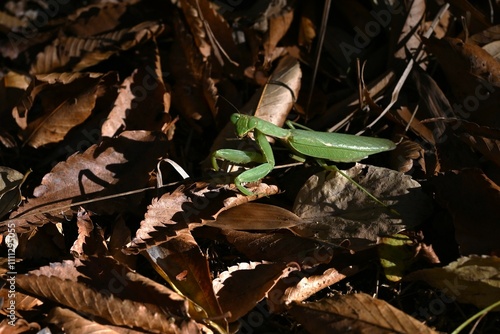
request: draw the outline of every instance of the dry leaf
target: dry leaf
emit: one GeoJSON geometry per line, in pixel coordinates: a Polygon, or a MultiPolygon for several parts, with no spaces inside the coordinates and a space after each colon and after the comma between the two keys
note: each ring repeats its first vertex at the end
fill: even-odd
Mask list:
{"type": "Polygon", "coordinates": [[[163,30],[163,26],[155,22],[143,22],[133,27],[89,37],[84,37],[62,36],[56,39],[41,52],[36,57],[36,62],[32,64],[30,72],[33,74],[67,71],[67,70],[80,71],[91,66],[95,65],[120,51],[125,51],[139,44],[149,40],[160,34],[163,30]]]}
{"type": "Polygon", "coordinates": [[[302,219],[291,212],[280,207],[276,206],[258,203],[245,203],[234,207],[230,208],[219,213],[215,221],[209,221],[205,222],[206,225],[223,229],[250,230],[273,230],[295,226],[302,223],[302,219]]]}
{"type": "Polygon", "coordinates": [[[283,263],[266,263],[253,262],[249,263],[240,263],[235,266],[229,267],[228,270],[220,274],[213,282],[215,293],[223,311],[230,313],[230,317],[228,318],[228,322],[232,322],[236,321],[247,313],[258,304],[257,303],[265,297],[267,293],[277,280],[283,275],[285,271],[290,269],[283,263]]]}
{"type": "Polygon", "coordinates": [[[371,296],[361,293],[322,299],[318,302],[304,303],[295,303],[289,311],[305,328],[308,332],[315,333],[342,333],[346,332],[355,333],[427,333],[432,334],[436,332],[410,316],[392,306],[384,301],[370,297],[371,296]]]}
{"type": "Polygon", "coordinates": [[[22,289],[31,294],[41,297],[46,298],[89,315],[96,316],[106,320],[115,325],[140,328],[158,333],[174,333],[178,331],[178,327],[175,323],[180,323],[186,319],[175,317],[171,314],[166,314],[156,305],[120,299],[111,294],[102,293],[87,287],[84,284],[61,279],[54,276],[53,277],[30,275],[18,275],[16,278],[16,283],[20,289],[22,289]]]}
{"type": "Polygon", "coordinates": [[[328,287],[343,280],[343,279],[360,271],[356,265],[339,271],[334,268],[329,268],[318,274],[300,278],[298,282],[292,286],[289,286],[284,289],[278,283],[270,294],[274,297],[270,304],[270,309],[273,313],[285,311],[293,302],[302,302],[315,294],[328,287]],[[283,290],[282,296],[278,293],[283,290]],[[279,299],[279,305],[275,304],[279,299]]]}
{"type": "Polygon", "coordinates": [[[190,224],[198,224],[205,220],[212,220],[223,210],[267,195],[271,195],[277,193],[277,188],[260,183],[259,186],[251,188],[251,191],[260,194],[255,196],[246,196],[241,194],[232,183],[228,188],[207,186],[206,184],[192,185],[187,187],[181,186],[172,193],[163,195],[160,199],[154,199],[147,212],[136,235],[130,243],[126,245],[124,252],[128,254],[135,254],[150,247],[158,244],[185,231],[190,224]]]}
{"type": "Polygon", "coordinates": [[[394,169],[400,172],[405,173],[416,170],[421,169],[425,174],[426,168],[424,157],[425,153],[423,147],[416,142],[407,139],[403,139],[397,146],[395,150],[391,154],[391,164],[394,169]]]}
{"type": "MultiPolygon", "coordinates": [[[[232,29],[222,16],[214,9],[212,3],[208,1],[196,0],[183,0],[180,4],[200,52],[205,58],[214,57],[221,66],[232,64],[236,66],[239,59],[239,53],[232,35],[232,29]]],[[[211,65],[215,65],[214,60],[211,65]]]]}
{"type": "MultiPolygon", "coordinates": [[[[500,291],[500,258],[496,257],[482,256],[471,256],[469,257],[462,257],[442,268],[423,269],[412,273],[406,276],[405,279],[410,280],[423,280],[432,286],[441,290],[441,292],[461,303],[470,303],[481,309],[489,306],[499,301],[500,291]]],[[[500,313],[500,308],[497,308],[493,310],[500,313]]]]}
{"type": "Polygon", "coordinates": [[[183,295],[196,304],[195,310],[201,308],[202,317],[191,314],[192,317],[200,322],[206,319],[213,319],[212,322],[218,325],[223,331],[227,331],[227,323],[213,289],[207,259],[201,252],[196,242],[190,233],[186,232],[171,238],[166,242],[160,245],[154,246],[147,249],[147,257],[153,264],[154,269],[183,295]]]}
{"type": "Polygon", "coordinates": [[[255,111],[255,116],[274,124],[280,127],[284,125],[287,116],[297,99],[300,89],[302,73],[298,61],[289,55],[280,60],[277,67],[273,72],[265,86],[255,111]]]}
{"type": "MultiPolygon", "coordinates": [[[[47,322],[54,324],[67,332],[78,334],[96,333],[103,334],[114,334],[125,333],[123,329],[116,331],[108,326],[102,325],[96,322],[86,319],[77,313],[65,308],[55,307],[50,312],[47,318],[47,322]]],[[[126,333],[135,334],[141,333],[126,328],[126,333]]]]}
{"type": "Polygon", "coordinates": [[[77,214],[78,237],[71,248],[70,251],[74,258],[82,258],[90,256],[102,255],[108,253],[102,230],[94,225],[88,212],[81,208],[80,209],[77,214]]]}
{"type": "Polygon", "coordinates": [[[64,30],[66,34],[83,37],[87,37],[104,33],[116,29],[124,15],[130,7],[138,3],[138,0],[128,0],[130,1],[119,3],[106,2],[102,3],[93,3],[78,9],[72,14],[67,17],[67,19],[70,23],[64,30]]]}
{"type": "MultiPolygon", "coordinates": [[[[67,207],[74,203],[87,199],[139,189],[145,187],[149,178],[149,172],[153,170],[159,158],[166,153],[166,137],[162,134],[155,134],[145,131],[126,131],[120,137],[106,140],[99,145],[94,145],[81,154],[72,155],[66,162],[59,163],[42,179],[42,184],[35,189],[34,194],[37,198],[31,199],[26,204],[11,215],[11,220],[16,226],[16,231],[25,231],[30,230],[36,225],[42,225],[49,221],[64,221],[71,210],[67,207]]],[[[90,210],[102,213],[110,213],[133,209],[139,199],[137,196],[130,196],[120,200],[103,201],[85,205],[90,210]]],[[[1,227],[5,230],[5,225],[1,227]]]]}
{"type": "Polygon", "coordinates": [[[222,234],[227,238],[228,242],[250,259],[254,261],[288,262],[294,262],[305,268],[315,267],[320,264],[328,263],[332,259],[335,254],[342,252],[342,247],[337,247],[331,244],[324,244],[319,241],[314,240],[284,233],[271,233],[267,234],[261,233],[254,233],[232,230],[222,230],[222,234]]]}
{"type": "Polygon", "coordinates": [[[18,319],[14,324],[16,325],[12,326],[9,322],[8,319],[4,319],[0,324],[0,332],[3,334],[12,334],[31,333],[34,331],[39,332],[41,328],[37,323],[29,323],[24,319],[18,319]]]}
{"type": "Polygon", "coordinates": [[[274,59],[273,54],[275,51],[276,47],[279,42],[287,32],[292,22],[294,16],[294,12],[291,8],[287,8],[282,12],[278,15],[272,16],[269,20],[269,28],[267,32],[266,37],[263,43],[264,51],[265,56],[264,67],[268,67],[271,60],[274,59]]]}
{"type": "Polygon", "coordinates": [[[107,119],[101,126],[101,132],[104,137],[112,137],[117,135],[124,130],[137,130],[160,131],[170,119],[168,113],[170,106],[170,95],[163,81],[163,74],[158,53],[158,49],[156,43],[148,42],[141,49],[138,53],[142,60],[141,66],[135,69],[131,75],[125,79],[119,89],[117,98],[113,108],[109,114],[107,119]]]}
{"type": "Polygon", "coordinates": [[[379,235],[394,234],[407,227],[412,227],[421,223],[430,215],[431,201],[422,191],[419,184],[409,176],[398,172],[383,168],[359,164],[346,171],[348,175],[374,196],[398,212],[399,216],[389,213],[386,208],[375,202],[345,177],[337,173],[325,171],[311,177],[298,194],[293,211],[304,220],[315,222],[311,224],[305,223],[295,228],[297,230],[305,230],[312,229],[321,240],[328,240],[335,238],[362,238],[375,241],[379,235]]]}
{"type": "MultiPolygon", "coordinates": [[[[91,114],[96,104],[97,99],[105,93],[104,84],[109,84],[108,80],[114,81],[114,74],[104,75],[96,75],[91,73],[87,76],[76,81],[74,76],[70,77],[72,81],[65,86],[64,81],[64,77],[57,79],[61,84],[46,85],[42,84],[41,90],[35,89],[30,96],[33,100],[37,96],[41,102],[41,106],[43,109],[43,114],[39,117],[33,120],[28,119],[28,124],[22,135],[25,144],[29,145],[36,148],[51,143],[56,143],[63,140],[67,133],[76,126],[83,123],[91,114]]],[[[42,79],[50,80],[50,76],[42,79]]]]}

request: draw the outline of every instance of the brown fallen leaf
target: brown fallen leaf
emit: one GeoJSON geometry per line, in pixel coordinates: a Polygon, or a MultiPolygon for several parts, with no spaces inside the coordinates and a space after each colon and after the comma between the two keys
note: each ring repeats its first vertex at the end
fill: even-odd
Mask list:
{"type": "Polygon", "coordinates": [[[382,300],[373,298],[366,294],[360,293],[326,298],[316,302],[306,303],[294,303],[288,312],[311,333],[342,333],[346,332],[355,333],[426,333],[431,334],[438,333],[420,322],[382,300]]]}
{"type": "Polygon", "coordinates": [[[186,299],[163,285],[156,282],[133,271],[110,257],[98,256],[100,257],[90,257],[84,261],[76,260],[72,261],[68,260],[61,262],[51,264],[29,272],[29,275],[37,277],[57,278],[63,281],[72,282],[76,282],[84,284],[87,288],[95,290],[104,295],[117,297],[126,300],[132,300],[136,302],[149,303],[157,306],[166,313],[171,313],[183,317],[187,315],[187,304],[186,299]]]}
{"type": "Polygon", "coordinates": [[[89,256],[93,256],[107,254],[108,251],[102,230],[93,224],[90,214],[83,209],[81,207],[77,214],[78,236],[71,248],[70,251],[74,258],[84,258],[89,256]]]}
{"type": "MultiPolygon", "coordinates": [[[[0,289],[0,301],[2,301],[2,305],[0,305],[0,314],[7,317],[10,313],[9,307],[12,309],[10,302],[11,300],[15,301],[15,313],[17,318],[21,317],[19,312],[28,311],[32,311],[43,304],[42,301],[29,295],[16,291],[14,298],[12,298],[12,291],[10,290],[10,286],[12,281],[7,281],[9,282],[0,289]]],[[[4,333],[1,331],[0,329],[0,333],[4,333]]]]}
{"type": "Polygon", "coordinates": [[[226,237],[227,241],[253,261],[290,262],[294,262],[305,268],[310,268],[322,264],[330,262],[334,255],[346,251],[341,247],[336,247],[330,244],[324,244],[322,242],[285,233],[254,233],[232,230],[222,230],[222,234],[226,237]]]}
{"type": "Polygon", "coordinates": [[[271,60],[275,58],[273,54],[279,42],[285,35],[289,29],[291,25],[292,21],[294,17],[294,11],[290,7],[277,15],[272,16],[269,20],[269,28],[267,32],[263,44],[265,61],[264,59],[264,66],[265,68],[269,67],[271,60]]]}
{"type": "Polygon", "coordinates": [[[370,198],[345,177],[335,172],[324,171],[312,176],[304,185],[296,197],[293,212],[308,222],[298,226],[293,230],[306,230],[310,228],[316,231],[316,236],[323,240],[329,240],[333,238],[361,238],[375,241],[379,235],[394,234],[407,227],[416,226],[428,218],[432,203],[429,197],[421,189],[420,185],[408,175],[384,168],[359,164],[344,172],[374,196],[399,213],[399,215],[391,214],[387,209],[370,198]]]}
{"type": "Polygon", "coordinates": [[[234,322],[246,314],[256,306],[259,301],[263,299],[274,284],[285,272],[290,269],[285,263],[269,263],[251,262],[249,263],[240,263],[234,266],[229,267],[227,271],[221,273],[213,282],[214,289],[221,307],[223,311],[230,314],[227,322],[234,322]]]}
{"type": "Polygon", "coordinates": [[[139,44],[149,40],[162,33],[164,26],[156,22],[142,22],[133,27],[105,33],[88,37],[62,36],[57,38],[41,52],[36,57],[36,61],[31,65],[30,73],[35,74],[66,71],[71,70],[76,71],[80,71],[107,59],[112,55],[129,49],[139,44]]]}
{"type": "MultiPolygon", "coordinates": [[[[104,140],[101,144],[92,146],[83,153],[71,156],[67,160],[56,165],[49,174],[44,177],[40,186],[35,189],[34,193],[36,197],[11,214],[9,221],[15,224],[17,231],[29,231],[36,225],[42,225],[50,221],[64,221],[72,210],[69,208],[72,203],[93,198],[135,190],[145,187],[149,178],[149,172],[154,169],[158,159],[164,155],[167,149],[167,142],[164,134],[156,134],[145,131],[126,131],[116,138],[104,140]]],[[[110,213],[133,209],[140,197],[136,195],[114,200],[97,202],[84,205],[87,209],[100,213],[110,213]]],[[[1,223],[0,230],[6,230],[6,223],[1,223]]]]}
{"type": "Polygon", "coordinates": [[[185,0],[180,2],[185,16],[200,52],[204,57],[213,59],[211,62],[213,66],[217,65],[216,60],[220,66],[222,66],[226,69],[230,69],[234,66],[238,66],[238,62],[240,57],[238,49],[232,36],[233,31],[231,26],[226,22],[225,18],[218,13],[211,2],[196,0],[185,0]]]}
{"type": "Polygon", "coordinates": [[[22,133],[24,145],[29,145],[35,148],[51,143],[56,143],[63,140],[67,133],[76,126],[83,123],[92,113],[98,98],[105,94],[105,86],[116,80],[116,75],[113,74],[99,75],[91,73],[86,77],[79,78],[68,83],[63,83],[64,77],[60,78],[57,83],[53,84],[40,82],[41,86],[38,90],[36,85],[30,95],[31,99],[39,98],[41,106],[36,105],[32,107],[42,107],[42,114],[35,119],[31,120],[28,118],[27,126],[22,133]]]}
{"type": "Polygon", "coordinates": [[[165,243],[148,248],[145,255],[152,264],[156,271],[180,293],[196,305],[197,314],[190,313],[192,318],[201,322],[207,321],[215,326],[218,330],[227,331],[228,324],[214,292],[207,259],[202,253],[197,243],[189,232],[184,232],[170,239],[165,243]]]}
{"type": "Polygon", "coordinates": [[[233,184],[229,185],[227,188],[218,186],[209,186],[206,184],[201,183],[188,186],[182,186],[171,193],[164,194],[161,198],[153,200],[135,236],[123,251],[127,254],[136,254],[143,250],[163,242],[185,231],[191,224],[196,225],[208,220],[213,221],[219,213],[228,208],[257,199],[264,196],[274,194],[278,191],[275,186],[271,186],[261,183],[256,187],[252,187],[251,191],[260,194],[255,196],[246,196],[241,194],[233,184]]]}
{"type": "Polygon", "coordinates": [[[172,87],[172,104],[181,112],[184,117],[197,132],[202,132],[204,128],[213,125],[214,117],[213,111],[208,107],[216,105],[216,100],[208,101],[205,98],[213,96],[204,91],[204,86],[207,86],[207,72],[211,72],[206,60],[200,53],[196,46],[194,38],[189,31],[186,23],[180,16],[179,11],[174,11],[172,17],[175,37],[169,57],[169,65],[168,69],[171,73],[175,81],[172,87]]]}
{"type": "MultiPolygon", "coordinates": [[[[441,290],[441,292],[461,303],[469,303],[473,304],[479,308],[485,308],[499,301],[500,297],[500,258],[495,256],[474,256],[462,257],[444,267],[440,268],[423,269],[412,273],[406,276],[405,279],[410,280],[423,280],[432,286],[441,290]]],[[[497,308],[492,311],[500,312],[500,308],[497,308]]]]}
{"type": "Polygon", "coordinates": [[[425,153],[423,147],[416,142],[408,139],[403,139],[397,146],[395,150],[391,154],[391,167],[400,172],[405,173],[412,171],[413,173],[416,171],[420,171],[425,174],[426,170],[425,159],[424,160],[425,153]]]}
{"type": "Polygon", "coordinates": [[[102,293],[92,289],[81,283],[61,279],[54,276],[18,275],[16,278],[16,283],[19,288],[33,295],[48,299],[79,311],[85,314],[99,317],[115,325],[139,328],[152,331],[158,333],[176,333],[178,330],[177,322],[179,324],[187,320],[164,312],[156,305],[128,300],[121,299],[112,294],[102,293]]]}
{"type": "Polygon", "coordinates": [[[113,108],[110,112],[106,121],[102,124],[101,129],[102,136],[108,137],[112,137],[117,135],[124,130],[138,130],[159,131],[171,120],[168,114],[170,107],[170,93],[164,83],[162,69],[158,55],[158,46],[152,41],[146,43],[138,52],[138,56],[141,57],[141,65],[133,71],[133,73],[124,80],[118,91],[118,95],[113,108]]]}
{"type": "Polygon", "coordinates": [[[298,216],[287,210],[277,206],[249,202],[227,209],[226,209],[218,214],[216,220],[203,222],[206,225],[223,229],[250,230],[273,230],[295,226],[304,222],[298,216]]]}
{"type": "Polygon", "coordinates": [[[77,313],[65,308],[59,307],[54,307],[47,316],[47,321],[52,324],[56,325],[59,329],[63,329],[67,332],[78,334],[82,334],[98,332],[104,334],[118,334],[123,333],[138,334],[143,332],[111,326],[106,326],[87,319],[77,313]]]}
{"type": "MultiPolygon", "coordinates": [[[[335,255],[326,266],[317,266],[310,269],[302,268],[302,270],[290,271],[288,276],[280,279],[268,293],[267,303],[271,312],[276,313],[285,312],[293,302],[301,302],[330,286],[351,276],[357,274],[365,268],[366,264],[377,260],[377,254],[374,246],[361,246],[363,248],[355,251],[349,250],[345,250],[342,252],[336,252],[335,255]]],[[[314,262],[313,258],[307,258],[307,262],[314,262]]],[[[356,248],[360,248],[355,245],[356,248]]]]}
{"type": "Polygon", "coordinates": [[[255,110],[255,116],[281,127],[284,125],[288,114],[294,105],[299,94],[301,85],[302,72],[298,61],[294,58],[290,56],[284,56],[279,62],[263,89],[262,94],[255,110]]]}
{"type": "MultiPolygon", "coordinates": [[[[290,305],[295,302],[302,302],[322,290],[341,281],[347,277],[355,274],[359,272],[359,267],[355,266],[338,271],[336,268],[329,268],[317,275],[312,275],[308,277],[304,277],[298,282],[292,286],[285,289],[279,301],[281,307],[277,308],[276,306],[270,308],[272,312],[283,311],[290,305]]],[[[274,290],[272,295],[277,295],[274,290]]],[[[276,299],[272,301],[276,304],[276,299]]]]}
{"type": "Polygon", "coordinates": [[[131,7],[139,2],[138,0],[128,0],[130,1],[119,3],[92,3],[86,6],[79,8],[73,13],[67,17],[68,23],[64,28],[64,32],[70,35],[85,37],[101,34],[106,32],[114,30],[120,25],[120,21],[130,8],[131,7]]]}
{"type": "Polygon", "coordinates": [[[24,319],[20,319],[18,318],[13,325],[9,323],[8,319],[5,319],[0,322],[0,332],[3,334],[13,334],[30,333],[34,331],[39,332],[41,329],[40,325],[36,323],[30,323],[24,319]]]}

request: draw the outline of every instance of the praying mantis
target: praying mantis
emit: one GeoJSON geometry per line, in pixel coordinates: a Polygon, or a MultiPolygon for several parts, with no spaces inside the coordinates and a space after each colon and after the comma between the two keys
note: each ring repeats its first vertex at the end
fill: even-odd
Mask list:
{"type": "Polygon", "coordinates": [[[217,160],[226,160],[235,164],[260,163],[260,165],[245,171],[237,176],[234,180],[236,187],[244,194],[249,196],[254,195],[251,191],[244,187],[244,183],[254,182],[263,178],[271,172],[276,164],[271,146],[266,137],[270,136],[281,140],[294,153],[297,160],[303,160],[307,157],[315,158],[320,166],[339,172],[372,198],[379,203],[383,204],[353,180],[334,166],[328,166],[324,160],[339,162],[356,162],[370,155],[394,149],[396,145],[391,141],[386,139],[335,133],[320,132],[309,130],[296,129],[291,121],[286,123],[291,129],[284,129],[262,119],[252,116],[235,113],[231,115],[230,121],[235,125],[237,137],[242,138],[253,132],[255,141],[261,152],[246,151],[231,149],[221,149],[214,152],[211,158],[214,169],[219,170],[217,160]]]}

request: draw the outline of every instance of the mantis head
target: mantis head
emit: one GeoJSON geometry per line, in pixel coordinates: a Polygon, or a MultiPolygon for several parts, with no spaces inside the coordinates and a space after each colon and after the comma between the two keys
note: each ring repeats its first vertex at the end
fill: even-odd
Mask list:
{"type": "Polygon", "coordinates": [[[249,132],[253,131],[256,126],[254,119],[254,117],[249,116],[235,113],[231,115],[230,119],[231,121],[235,126],[237,136],[241,138],[242,137],[246,136],[249,132]]]}

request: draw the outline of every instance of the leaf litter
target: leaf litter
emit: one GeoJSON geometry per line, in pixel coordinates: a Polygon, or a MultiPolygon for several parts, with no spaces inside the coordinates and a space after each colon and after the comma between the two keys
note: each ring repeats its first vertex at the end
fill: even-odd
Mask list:
{"type": "MultiPolygon", "coordinates": [[[[444,7],[424,0],[389,5],[373,1],[327,2],[325,6],[306,2],[241,2],[194,0],[163,2],[128,0],[117,2],[85,2],[7,1],[0,6],[0,53],[3,57],[0,86],[0,215],[2,278],[0,331],[16,333],[126,333],[265,332],[398,332],[451,332],[474,315],[498,301],[499,242],[498,219],[499,188],[498,39],[497,5],[454,1],[444,7]],[[289,119],[312,129],[387,138],[397,143],[397,149],[370,157],[361,164],[338,166],[386,206],[381,206],[337,172],[325,171],[308,161],[297,163],[283,145],[272,144],[278,167],[263,180],[245,185],[254,195],[245,197],[232,182],[245,167],[229,166],[223,173],[210,171],[210,154],[220,148],[256,150],[254,141],[237,141],[228,117],[235,112],[259,116],[281,127],[289,119]],[[175,168],[184,168],[191,179],[179,180],[175,168]],[[157,164],[166,157],[182,167],[157,164]],[[445,306],[442,313],[433,312],[436,300],[445,306]],[[15,272],[15,295],[12,291],[10,272],[15,272]]],[[[467,329],[481,334],[499,326],[498,307],[467,329]]]]}

